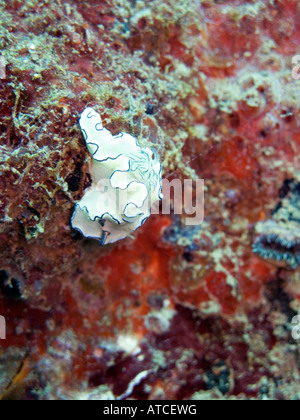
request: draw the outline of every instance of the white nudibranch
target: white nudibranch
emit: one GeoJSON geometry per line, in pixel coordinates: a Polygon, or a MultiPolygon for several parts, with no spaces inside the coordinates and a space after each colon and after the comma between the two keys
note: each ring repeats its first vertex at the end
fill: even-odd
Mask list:
{"type": "Polygon", "coordinates": [[[135,138],[128,134],[124,133],[114,136],[109,131],[103,127],[100,115],[91,108],[86,108],[82,114],[79,122],[88,150],[92,156],[90,167],[90,172],[92,180],[92,185],[86,191],[83,197],[76,205],[71,220],[72,227],[80,231],[85,237],[98,238],[101,245],[115,242],[126,237],[142,225],[150,215],[152,205],[162,198],[161,187],[161,175],[162,171],[157,152],[153,149],[141,147],[135,138]]]}

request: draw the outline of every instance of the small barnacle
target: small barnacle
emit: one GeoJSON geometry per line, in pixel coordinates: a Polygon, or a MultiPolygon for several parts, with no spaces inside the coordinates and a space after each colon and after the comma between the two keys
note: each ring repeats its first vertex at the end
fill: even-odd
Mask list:
{"type": "Polygon", "coordinates": [[[154,203],[162,198],[161,189],[161,166],[157,152],[153,149],[140,147],[135,138],[128,134],[123,133],[113,136],[107,129],[103,128],[100,115],[91,108],[87,108],[82,114],[79,123],[87,145],[88,150],[92,156],[90,168],[92,184],[86,191],[80,202],[76,204],[71,221],[72,227],[80,231],[84,236],[99,239],[101,245],[112,243],[124,238],[141,226],[150,215],[151,207],[154,203]]]}

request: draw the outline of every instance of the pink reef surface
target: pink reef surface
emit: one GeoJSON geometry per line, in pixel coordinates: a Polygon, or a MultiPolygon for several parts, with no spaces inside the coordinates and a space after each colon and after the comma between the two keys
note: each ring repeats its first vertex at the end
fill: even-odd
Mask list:
{"type": "Polygon", "coordinates": [[[293,319],[300,311],[300,130],[299,115],[300,81],[292,77],[293,57],[300,54],[300,3],[295,0],[233,0],[229,1],[197,0],[60,0],[0,1],[0,238],[0,313],[6,320],[6,340],[0,340],[0,399],[203,399],[299,399],[299,342],[292,337],[293,319]],[[133,236],[101,248],[97,241],[85,238],[71,228],[70,219],[75,206],[91,183],[88,152],[78,124],[79,116],[87,105],[101,113],[104,125],[115,134],[121,131],[134,135],[144,147],[154,146],[161,157],[164,179],[205,179],[205,218],[201,225],[185,226],[185,215],[152,215],[133,236]]]}

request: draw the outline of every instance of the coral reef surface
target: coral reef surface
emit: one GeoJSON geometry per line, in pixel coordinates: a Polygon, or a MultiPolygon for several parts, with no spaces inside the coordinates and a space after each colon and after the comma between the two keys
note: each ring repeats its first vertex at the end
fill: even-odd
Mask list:
{"type": "Polygon", "coordinates": [[[300,311],[300,173],[299,169],[300,141],[299,107],[300,81],[295,75],[294,57],[300,54],[300,3],[296,0],[25,0],[0,1],[0,315],[6,319],[6,339],[0,339],[0,399],[194,399],[299,399],[299,341],[292,336],[293,319],[300,311]],[[142,147],[154,147],[160,156],[165,180],[205,179],[205,216],[202,225],[189,226],[184,223],[185,214],[153,214],[133,236],[101,248],[96,240],[85,238],[71,227],[70,221],[74,208],[90,185],[89,155],[77,120],[87,105],[100,113],[105,127],[115,135],[122,131],[137,138],[142,147]]]}

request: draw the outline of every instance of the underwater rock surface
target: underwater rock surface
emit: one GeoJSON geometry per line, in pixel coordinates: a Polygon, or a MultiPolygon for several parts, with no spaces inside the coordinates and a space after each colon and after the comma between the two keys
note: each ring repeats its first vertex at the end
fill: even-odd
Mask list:
{"type": "Polygon", "coordinates": [[[299,399],[299,342],[291,337],[292,320],[300,311],[299,181],[300,132],[299,115],[300,80],[292,77],[293,57],[300,54],[300,4],[297,0],[274,1],[152,0],[36,1],[0,0],[0,313],[6,320],[6,340],[0,340],[0,399],[96,399],[100,398],[165,399],[299,399]],[[90,185],[89,158],[78,122],[79,116],[87,105],[100,113],[105,127],[115,135],[123,131],[137,138],[142,147],[155,147],[161,157],[164,179],[205,179],[205,220],[200,226],[186,226],[179,215],[152,215],[133,236],[102,248],[93,239],[85,239],[71,227],[70,220],[75,205],[90,185]]]}

